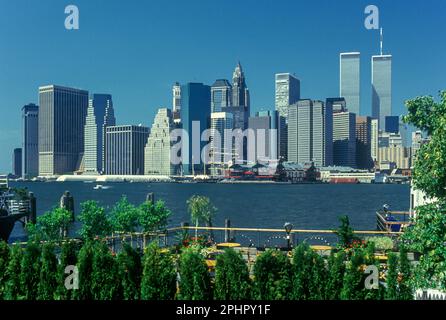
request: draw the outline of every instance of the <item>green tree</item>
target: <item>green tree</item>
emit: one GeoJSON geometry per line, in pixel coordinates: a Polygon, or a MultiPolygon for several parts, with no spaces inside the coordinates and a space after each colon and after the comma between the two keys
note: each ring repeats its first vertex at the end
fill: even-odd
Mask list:
{"type": "Polygon", "coordinates": [[[346,266],[346,271],[344,277],[343,286],[341,292],[341,300],[363,300],[364,296],[364,285],[363,268],[365,261],[363,250],[359,249],[354,250],[346,266]]]}
{"type": "Polygon", "coordinates": [[[413,300],[413,293],[410,282],[412,275],[410,263],[407,256],[407,252],[404,248],[400,248],[400,262],[399,269],[400,273],[399,290],[399,300],[413,300]]]}
{"type": "MultiPolygon", "coordinates": [[[[200,222],[204,223],[211,228],[212,224],[212,220],[215,215],[218,209],[212,204],[211,200],[207,197],[202,196],[194,195],[187,201],[188,211],[191,215],[191,219],[193,223],[195,223],[196,228],[195,233],[195,238],[198,239],[198,227],[200,222]]],[[[212,231],[211,233],[211,239],[212,237],[212,231]]]]}
{"type": "Polygon", "coordinates": [[[10,255],[10,250],[9,246],[6,242],[2,241],[0,241],[0,300],[3,300],[5,289],[7,279],[6,276],[6,272],[8,267],[10,255]]]}
{"type": "Polygon", "coordinates": [[[40,281],[40,277],[41,263],[40,264],[41,249],[39,244],[33,242],[29,242],[26,246],[21,264],[20,280],[25,300],[36,300],[38,293],[38,285],[40,281]]]}
{"type": "Polygon", "coordinates": [[[122,196],[121,198],[115,205],[112,209],[110,214],[111,222],[113,229],[113,231],[126,233],[135,232],[138,225],[139,211],[134,205],[129,202],[126,196],[122,196]]]}
{"type": "Polygon", "coordinates": [[[139,214],[138,221],[144,232],[158,231],[166,228],[171,212],[165,205],[163,201],[159,200],[154,204],[150,201],[146,201],[139,206],[139,214]]]}
{"type": "Polygon", "coordinates": [[[342,248],[346,248],[350,246],[353,242],[353,241],[358,239],[355,235],[353,229],[350,225],[349,217],[345,215],[346,216],[341,216],[339,219],[341,223],[341,224],[337,231],[335,231],[338,237],[338,245],[342,248]]]}
{"type": "Polygon", "coordinates": [[[395,253],[390,253],[388,256],[388,261],[387,265],[388,269],[387,272],[386,281],[387,287],[385,296],[386,300],[398,300],[398,295],[399,297],[398,290],[398,258],[395,253]]]}
{"type": "Polygon", "coordinates": [[[293,280],[292,299],[297,300],[305,300],[309,299],[310,294],[309,289],[310,291],[311,263],[311,256],[310,249],[307,243],[303,242],[296,247],[293,251],[293,262],[292,266],[293,270],[293,280]]]}
{"type": "Polygon", "coordinates": [[[92,263],[92,277],[91,288],[93,300],[117,300],[122,299],[122,285],[120,280],[119,267],[116,259],[115,259],[106,243],[102,241],[95,241],[92,263]]]}
{"type": "Polygon", "coordinates": [[[192,247],[184,250],[180,257],[179,266],[180,279],[179,296],[181,300],[209,300],[212,298],[211,291],[211,285],[209,272],[203,256],[199,252],[197,248],[192,247]]]}
{"type": "Polygon", "coordinates": [[[71,300],[75,298],[74,290],[68,290],[65,286],[65,280],[68,275],[65,272],[66,267],[71,266],[75,266],[77,263],[77,244],[73,241],[67,241],[62,244],[59,260],[60,261],[57,272],[57,280],[58,286],[56,295],[58,300],[71,300]]]}
{"type": "Polygon", "coordinates": [[[94,252],[95,248],[94,241],[91,240],[84,243],[80,250],[77,258],[77,262],[79,281],[79,289],[74,292],[74,297],[78,300],[93,300],[92,284],[93,286],[93,260],[94,252]]]}
{"type": "Polygon", "coordinates": [[[104,208],[98,205],[97,201],[87,201],[81,204],[81,212],[79,216],[79,220],[82,224],[80,229],[79,234],[83,239],[88,240],[94,239],[96,237],[104,237],[110,234],[112,230],[112,226],[109,218],[106,213],[104,208]]]}
{"type": "Polygon", "coordinates": [[[326,288],[326,298],[330,300],[340,300],[341,296],[341,292],[343,285],[344,275],[346,267],[345,266],[346,254],[342,251],[336,252],[332,251],[329,258],[328,263],[328,269],[329,271],[326,288]]]}
{"type": "Polygon", "coordinates": [[[20,278],[22,271],[23,249],[18,245],[14,245],[11,250],[9,262],[7,267],[5,276],[6,280],[4,292],[4,300],[19,300],[23,298],[23,292],[21,283],[20,278]]]}
{"type": "Polygon", "coordinates": [[[138,300],[140,296],[141,276],[142,271],[141,258],[139,253],[128,244],[124,244],[122,251],[118,255],[119,273],[120,275],[123,293],[123,299],[128,300],[138,300]]]}
{"type": "Polygon", "coordinates": [[[215,270],[215,286],[214,290],[215,294],[215,299],[220,300],[244,300],[252,298],[250,294],[251,284],[248,268],[240,253],[238,253],[232,249],[228,249],[222,254],[217,256],[217,262],[215,270]]]}
{"type": "Polygon", "coordinates": [[[414,221],[414,225],[407,229],[403,237],[404,242],[408,245],[408,249],[421,253],[420,260],[414,271],[413,284],[416,288],[429,288],[446,289],[446,249],[444,245],[446,238],[446,149],[446,91],[441,91],[439,103],[430,96],[420,97],[407,101],[408,114],[405,118],[405,121],[428,133],[430,141],[422,146],[417,152],[412,174],[413,176],[412,182],[415,188],[424,192],[427,197],[431,199],[433,203],[416,208],[416,217],[414,221]]]}
{"type": "Polygon", "coordinates": [[[292,280],[292,273],[291,264],[287,256],[281,252],[274,250],[267,250],[258,257],[254,266],[254,286],[257,300],[285,300],[291,298],[292,280]]]}
{"type": "Polygon", "coordinates": [[[38,285],[38,291],[37,300],[52,300],[55,298],[55,294],[57,290],[57,276],[58,262],[56,256],[54,252],[55,248],[52,244],[44,244],[42,248],[41,260],[40,279],[38,285]]]}
{"type": "Polygon", "coordinates": [[[53,210],[49,211],[38,217],[35,225],[31,224],[27,224],[27,228],[29,239],[36,241],[59,241],[64,238],[68,232],[70,226],[72,222],[72,214],[67,210],[63,208],[54,208],[53,210]]]}
{"type": "Polygon", "coordinates": [[[176,285],[177,275],[172,255],[164,250],[161,250],[157,244],[153,241],[146,249],[143,262],[143,273],[141,287],[141,298],[144,300],[174,300],[177,288],[176,285]]]}

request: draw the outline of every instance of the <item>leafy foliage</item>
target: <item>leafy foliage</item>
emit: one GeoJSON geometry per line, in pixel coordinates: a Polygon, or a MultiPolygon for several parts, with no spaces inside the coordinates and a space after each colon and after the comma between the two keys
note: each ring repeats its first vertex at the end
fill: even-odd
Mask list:
{"type": "Polygon", "coordinates": [[[346,248],[352,245],[353,242],[358,239],[355,235],[353,229],[350,225],[349,217],[347,216],[341,216],[339,219],[341,223],[340,227],[338,229],[335,233],[337,234],[339,240],[338,241],[338,245],[343,248],[346,248]]]}
{"type": "Polygon", "coordinates": [[[174,299],[176,291],[176,281],[177,277],[173,259],[169,252],[164,252],[159,248],[157,244],[153,242],[146,249],[144,257],[144,266],[141,287],[141,298],[144,300],[170,300],[174,299]]]}
{"type": "Polygon", "coordinates": [[[92,263],[91,286],[92,296],[93,300],[119,300],[122,296],[122,286],[119,276],[119,267],[117,261],[104,241],[95,241],[93,247],[94,249],[92,263]]]}
{"type": "Polygon", "coordinates": [[[23,249],[18,245],[16,245],[11,248],[9,262],[6,271],[5,279],[6,281],[4,291],[4,296],[5,300],[18,300],[23,298],[22,296],[23,292],[20,277],[22,270],[23,249]]]}
{"type": "Polygon", "coordinates": [[[139,206],[139,213],[138,220],[139,224],[142,228],[143,232],[148,232],[161,230],[167,226],[168,220],[171,214],[170,210],[167,209],[163,201],[159,200],[154,204],[150,201],[145,202],[139,206]]]}
{"type": "Polygon", "coordinates": [[[58,241],[63,239],[68,231],[70,225],[72,220],[72,214],[68,210],[61,208],[54,208],[53,210],[46,213],[38,217],[35,225],[31,224],[28,225],[27,228],[30,239],[37,241],[58,241]]]}
{"type": "Polygon", "coordinates": [[[106,213],[104,208],[98,205],[97,201],[87,201],[81,204],[81,212],[79,216],[79,219],[82,223],[79,233],[82,238],[86,240],[90,240],[96,237],[103,237],[111,233],[112,229],[112,225],[106,213]]]}
{"type": "Polygon", "coordinates": [[[123,298],[126,300],[135,300],[139,299],[140,295],[141,272],[142,268],[141,259],[140,254],[129,245],[125,244],[122,250],[118,255],[119,273],[121,281],[123,292],[123,298]]]}
{"type": "Polygon", "coordinates": [[[70,300],[74,299],[75,295],[73,290],[67,290],[65,286],[65,279],[67,275],[65,272],[65,268],[68,266],[75,266],[77,263],[77,245],[72,241],[67,241],[62,244],[59,260],[60,260],[57,271],[57,279],[58,287],[56,293],[56,298],[59,300],[70,300]]]}
{"type": "MultiPolygon", "coordinates": [[[[202,196],[194,195],[187,201],[188,211],[191,215],[191,221],[196,224],[197,229],[200,222],[204,223],[209,226],[213,225],[212,224],[212,220],[218,209],[212,204],[211,200],[207,197],[202,196]]],[[[196,228],[196,233],[195,237],[198,238],[198,232],[196,228]]]]}
{"type": "Polygon", "coordinates": [[[1,301],[4,296],[5,288],[6,284],[7,276],[6,278],[6,273],[9,262],[10,256],[10,249],[7,243],[3,241],[0,241],[0,299],[1,301]]]}
{"type": "Polygon", "coordinates": [[[273,250],[267,250],[258,257],[254,266],[255,286],[254,284],[256,298],[262,300],[285,300],[290,299],[291,295],[292,281],[292,271],[291,264],[286,255],[281,252],[273,250]]]}
{"type": "Polygon", "coordinates": [[[36,243],[30,242],[25,249],[23,258],[21,262],[20,282],[25,301],[26,300],[36,300],[38,295],[38,285],[40,281],[40,275],[41,265],[40,261],[41,251],[41,247],[36,243]]]}
{"type": "Polygon", "coordinates": [[[336,252],[332,251],[329,258],[328,263],[328,268],[329,272],[326,287],[326,299],[333,300],[340,300],[341,296],[341,292],[343,285],[344,276],[346,267],[345,266],[345,262],[346,256],[344,251],[336,252]]]}
{"type": "Polygon", "coordinates": [[[240,253],[235,252],[233,249],[227,249],[225,252],[217,257],[217,262],[215,272],[215,298],[218,300],[242,300],[250,298],[251,281],[250,281],[248,268],[240,253]]]}
{"type": "Polygon", "coordinates": [[[38,285],[38,293],[37,300],[53,300],[57,289],[57,274],[58,262],[56,256],[54,252],[55,248],[52,244],[44,244],[42,248],[41,262],[40,277],[38,285]]]}
{"type": "Polygon", "coordinates": [[[390,253],[388,256],[388,268],[386,280],[387,286],[386,294],[385,296],[386,300],[398,300],[398,258],[394,253],[390,253]]]}
{"type": "Polygon", "coordinates": [[[210,277],[208,271],[208,269],[203,257],[196,248],[192,247],[187,249],[181,254],[179,264],[180,281],[179,296],[181,300],[207,300],[211,299],[211,288],[210,277]]]}
{"type": "Polygon", "coordinates": [[[111,211],[111,224],[113,228],[113,231],[120,232],[135,232],[138,225],[138,219],[139,213],[138,209],[134,205],[129,202],[126,196],[123,196],[114,206],[111,211]]]}

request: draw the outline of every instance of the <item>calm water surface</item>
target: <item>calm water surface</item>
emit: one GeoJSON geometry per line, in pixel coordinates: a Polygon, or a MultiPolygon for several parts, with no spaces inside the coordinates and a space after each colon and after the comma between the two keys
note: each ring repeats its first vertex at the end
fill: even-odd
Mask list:
{"type": "MultiPolygon", "coordinates": [[[[25,187],[34,192],[37,199],[38,216],[57,205],[61,196],[65,190],[69,190],[75,198],[76,215],[79,211],[81,202],[88,200],[95,200],[108,209],[124,194],[133,204],[143,203],[148,192],[154,192],[156,199],[163,199],[173,214],[168,225],[175,226],[190,219],[186,206],[186,200],[195,194],[209,196],[218,209],[214,225],[223,226],[225,217],[231,219],[233,227],[282,228],[285,222],[291,222],[297,229],[335,229],[338,225],[338,216],[348,214],[354,228],[359,230],[372,230],[376,229],[375,212],[385,203],[390,204],[393,210],[408,210],[410,187],[405,185],[363,184],[354,185],[344,184],[285,185],[264,184],[194,184],[152,183],[108,183],[109,189],[93,190],[95,184],[79,182],[33,182],[29,183],[10,183],[14,187],[25,187]]],[[[23,236],[23,228],[17,224],[10,239],[23,236]]]]}

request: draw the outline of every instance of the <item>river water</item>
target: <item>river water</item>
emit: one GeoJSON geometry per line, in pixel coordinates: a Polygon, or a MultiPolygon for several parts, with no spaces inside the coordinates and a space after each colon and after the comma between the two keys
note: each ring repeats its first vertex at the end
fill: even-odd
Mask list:
{"type": "MultiPolygon", "coordinates": [[[[66,189],[74,196],[76,214],[79,213],[81,201],[95,200],[108,209],[125,194],[131,203],[138,204],[145,200],[147,193],[154,192],[156,200],[163,199],[172,213],[168,226],[178,226],[181,222],[190,220],[185,201],[193,195],[207,195],[218,209],[214,222],[214,226],[223,226],[225,217],[231,219],[233,227],[270,228],[283,228],[284,222],[291,222],[296,229],[334,229],[339,225],[338,218],[342,215],[348,215],[353,227],[358,230],[375,230],[376,226],[375,212],[386,203],[394,210],[408,211],[410,189],[408,185],[372,184],[301,184],[292,185],[282,184],[221,184],[201,183],[189,184],[167,183],[106,183],[108,189],[94,190],[95,184],[79,182],[17,182],[9,184],[13,187],[25,187],[34,193],[37,199],[38,216],[58,205],[61,196],[66,189]]],[[[11,236],[11,240],[24,237],[22,225],[17,224],[11,236]]]]}

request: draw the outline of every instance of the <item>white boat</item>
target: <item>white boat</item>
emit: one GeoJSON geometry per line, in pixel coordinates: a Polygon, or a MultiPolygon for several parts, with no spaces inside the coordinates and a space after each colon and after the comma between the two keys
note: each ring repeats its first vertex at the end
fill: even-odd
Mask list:
{"type": "Polygon", "coordinates": [[[111,188],[109,186],[105,186],[100,184],[98,184],[92,189],[99,190],[107,189],[111,188]]]}

